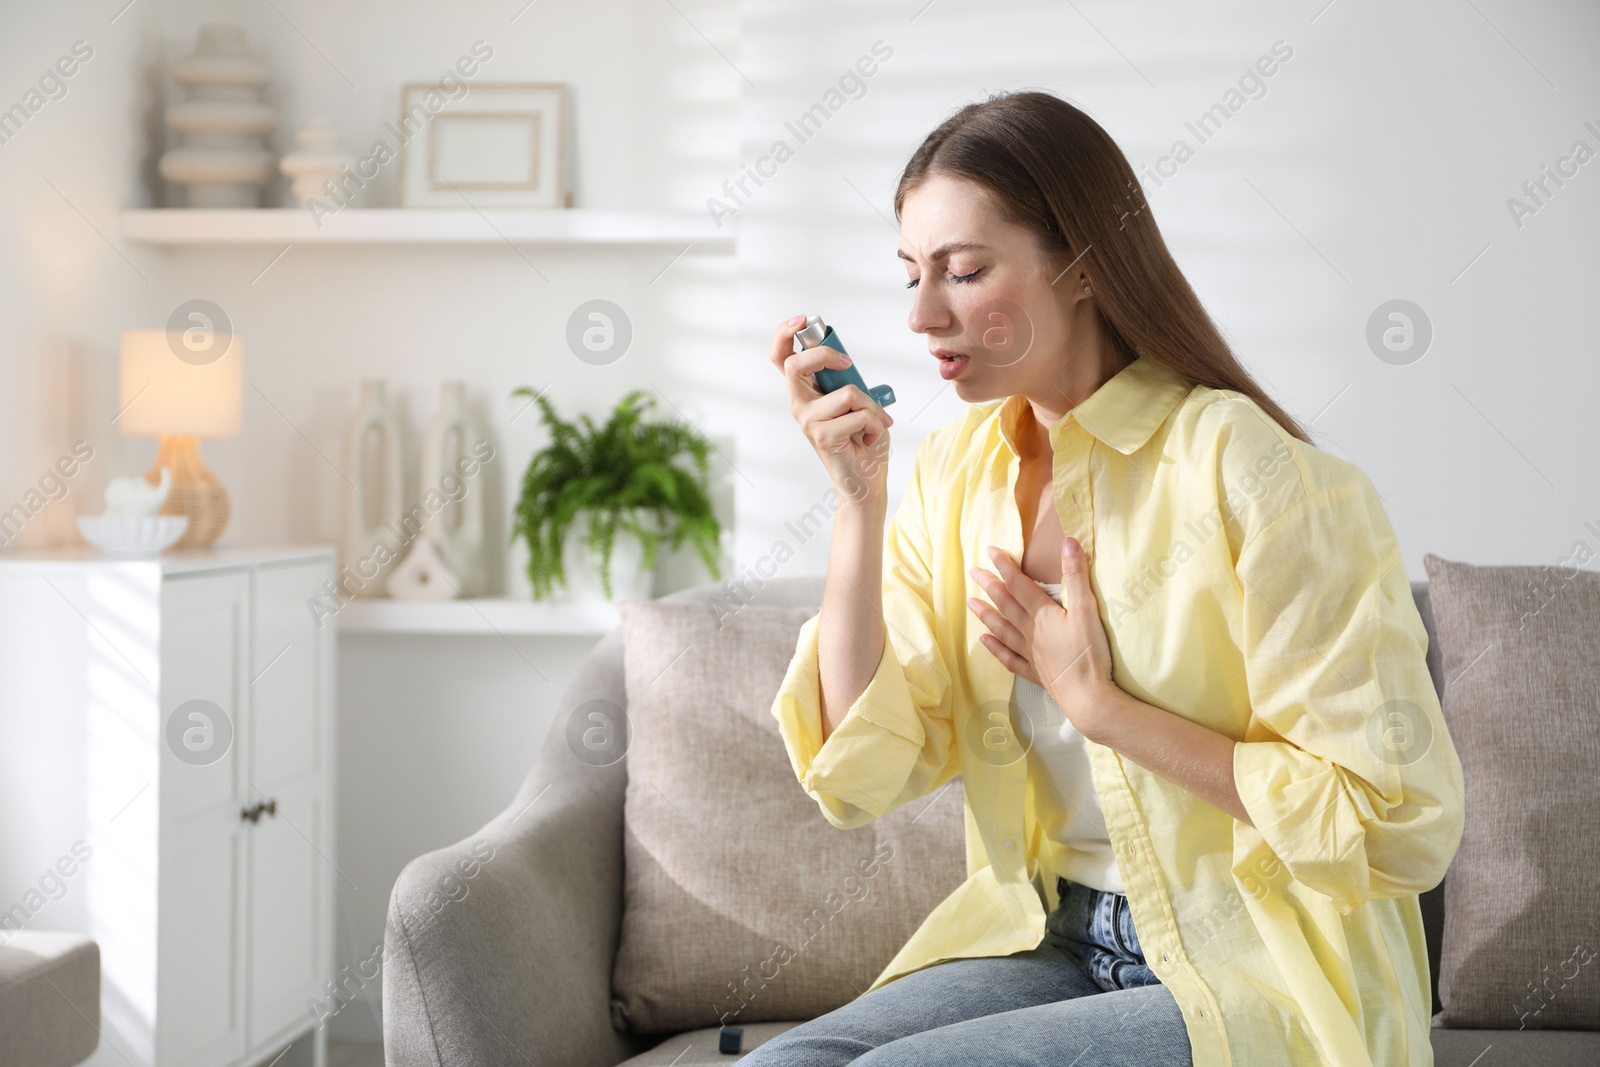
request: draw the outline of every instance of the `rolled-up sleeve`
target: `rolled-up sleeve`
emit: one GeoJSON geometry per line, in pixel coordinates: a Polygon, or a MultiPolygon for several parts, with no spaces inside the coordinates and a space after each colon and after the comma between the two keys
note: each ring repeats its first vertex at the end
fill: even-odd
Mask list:
{"type": "Polygon", "coordinates": [[[1353,467],[1349,479],[1306,496],[1289,507],[1243,544],[1235,566],[1241,589],[1243,654],[1252,714],[1246,737],[1233,748],[1233,774],[1240,798],[1255,828],[1296,881],[1331,898],[1345,915],[1370,898],[1410,895],[1430,889],[1442,880],[1460,842],[1464,816],[1462,773],[1425,660],[1427,638],[1400,559],[1398,543],[1373,485],[1353,467]]]}
{"type": "Polygon", "coordinates": [[[801,625],[795,653],[771,708],[799,783],[817,801],[830,824],[843,829],[860,826],[938,788],[959,771],[959,757],[952,739],[949,673],[939,647],[933,603],[932,552],[924,508],[926,440],[917,453],[908,488],[884,532],[883,594],[885,635],[882,655],[868,684],[824,742],[822,738],[818,638],[820,612],[801,625]]]}

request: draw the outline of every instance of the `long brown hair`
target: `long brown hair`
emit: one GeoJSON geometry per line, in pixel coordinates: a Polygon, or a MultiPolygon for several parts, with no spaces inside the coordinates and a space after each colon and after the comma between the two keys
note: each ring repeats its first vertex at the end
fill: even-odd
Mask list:
{"type": "Polygon", "coordinates": [[[1048,252],[1062,254],[1090,276],[1099,321],[1126,362],[1142,356],[1165,365],[1193,382],[1246,395],[1293,436],[1312,444],[1309,433],[1271,399],[1236,358],[1166,247],[1128,160],[1106,131],[1084,112],[1054,95],[1037,91],[999,93],[960,108],[926,137],[902,170],[893,202],[897,220],[906,197],[926,178],[939,174],[969,179],[988,191],[1005,217],[1034,231],[1048,252]]]}

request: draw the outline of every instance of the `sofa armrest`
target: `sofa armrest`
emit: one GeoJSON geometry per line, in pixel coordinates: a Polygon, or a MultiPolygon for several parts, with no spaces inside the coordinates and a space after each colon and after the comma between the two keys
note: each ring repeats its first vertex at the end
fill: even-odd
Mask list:
{"type": "Polygon", "coordinates": [[[471,838],[415,859],[404,868],[392,892],[386,929],[382,994],[385,1056],[390,1067],[443,1067],[492,1063],[611,1067],[635,1052],[632,1039],[612,1029],[609,1012],[612,974],[622,909],[622,842],[626,762],[597,767],[578,759],[567,743],[567,723],[576,708],[598,698],[625,707],[620,627],[594,647],[564,696],[535,765],[511,805],[471,838]]]}

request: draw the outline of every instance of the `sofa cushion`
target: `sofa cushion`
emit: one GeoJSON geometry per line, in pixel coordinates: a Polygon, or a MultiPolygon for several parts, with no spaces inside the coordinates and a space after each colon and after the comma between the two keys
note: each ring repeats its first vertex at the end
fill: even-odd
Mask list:
{"type": "Polygon", "coordinates": [[[1600,574],[1573,567],[1481,566],[1449,561],[1430,554],[1424,557],[1445,682],[1443,713],[1463,766],[1467,810],[1462,841],[1444,883],[1444,934],[1440,969],[1438,1026],[1495,1029],[1600,1029],[1600,930],[1593,904],[1600,899],[1600,788],[1600,574]]]}
{"type": "Polygon", "coordinates": [[[82,1062],[99,1046],[100,1010],[100,954],[97,942],[82,935],[53,931],[0,931],[0,1064],[58,1067],[82,1062]]]}
{"type": "Polygon", "coordinates": [[[624,910],[613,974],[613,1025],[649,1033],[811,1018],[847,1003],[867,988],[930,912],[966,878],[962,787],[959,779],[932,795],[852,831],[834,828],[796,780],[770,707],[795,651],[800,627],[817,609],[749,604],[732,609],[718,602],[619,602],[624,631],[628,778],[624,806],[624,910]]]}

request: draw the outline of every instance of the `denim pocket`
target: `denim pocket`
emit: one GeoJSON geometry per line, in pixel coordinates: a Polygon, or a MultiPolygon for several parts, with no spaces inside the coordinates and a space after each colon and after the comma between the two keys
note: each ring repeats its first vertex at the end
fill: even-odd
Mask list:
{"type": "Polygon", "coordinates": [[[1115,895],[1113,905],[1111,928],[1119,949],[1129,957],[1143,960],[1143,955],[1132,920],[1126,897],[1122,895],[1115,895]]]}
{"type": "Polygon", "coordinates": [[[1095,889],[1062,880],[1061,905],[1047,919],[1047,927],[1063,940],[1088,977],[1106,991],[1160,983],[1145,962],[1125,895],[1095,889]]]}

